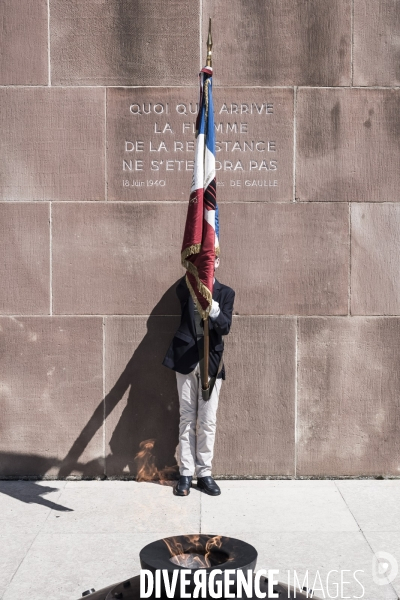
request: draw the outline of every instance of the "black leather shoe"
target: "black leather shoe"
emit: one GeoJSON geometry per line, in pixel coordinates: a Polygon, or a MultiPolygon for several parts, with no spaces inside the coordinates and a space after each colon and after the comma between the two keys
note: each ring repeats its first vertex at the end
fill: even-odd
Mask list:
{"type": "Polygon", "coordinates": [[[180,476],[179,480],[177,484],[174,489],[175,496],[176,495],[181,496],[185,496],[189,495],[190,491],[190,488],[192,484],[192,476],[180,476]]]}
{"type": "Polygon", "coordinates": [[[202,490],[206,493],[213,496],[221,495],[221,491],[219,487],[215,481],[211,476],[207,476],[205,477],[197,478],[197,487],[202,490]]]}

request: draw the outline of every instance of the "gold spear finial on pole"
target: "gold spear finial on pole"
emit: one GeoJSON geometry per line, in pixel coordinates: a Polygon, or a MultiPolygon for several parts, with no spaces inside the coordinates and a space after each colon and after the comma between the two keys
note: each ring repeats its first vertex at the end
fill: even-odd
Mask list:
{"type": "Polygon", "coordinates": [[[212,67],[212,45],[211,24],[211,18],[209,18],[209,26],[207,42],[207,55],[206,66],[211,67],[212,67]]]}

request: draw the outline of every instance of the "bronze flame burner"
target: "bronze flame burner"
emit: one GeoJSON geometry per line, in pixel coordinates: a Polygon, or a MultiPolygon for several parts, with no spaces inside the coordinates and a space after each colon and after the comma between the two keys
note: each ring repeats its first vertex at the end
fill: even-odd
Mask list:
{"type": "MultiPolygon", "coordinates": [[[[217,569],[223,573],[215,573],[215,581],[220,581],[223,589],[224,575],[225,570],[232,570],[236,573],[230,578],[233,582],[229,591],[235,593],[238,572],[242,571],[246,577],[249,570],[254,573],[258,555],[256,549],[251,545],[239,539],[215,535],[197,534],[191,535],[176,536],[155,541],[144,547],[139,554],[142,569],[150,570],[154,576],[158,570],[166,572],[171,583],[173,574],[178,570],[178,581],[174,598],[180,600],[180,589],[179,580],[181,571],[190,569],[189,583],[186,588],[186,593],[191,593],[195,586],[193,579],[195,572],[200,569],[205,570],[207,581],[213,571],[217,569]]],[[[90,600],[140,600],[140,576],[138,575],[116,585],[112,585],[99,591],[89,590],[81,595],[90,600]]],[[[279,600],[295,598],[302,600],[312,597],[317,600],[317,598],[281,583],[274,586],[274,594],[279,593],[279,600]]],[[[265,577],[261,577],[260,584],[260,591],[266,593],[265,600],[272,598],[268,593],[268,581],[265,577]]],[[[164,584],[161,578],[161,600],[167,600],[164,584]]],[[[254,591],[249,595],[243,594],[243,598],[250,600],[258,600],[254,591]]],[[[156,597],[154,592],[150,600],[156,597]]]]}
{"type": "MultiPolygon", "coordinates": [[[[223,580],[223,573],[227,568],[238,571],[254,570],[257,559],[257,552],[255,548],[246,542],[233,538],[214,535],[199,534],[195,535],[175,536],[153,542],[143,548],[140,553],[141,568],[153,571],[164,569],[172,576],[173,571],[177,569],[190,569],[194,571],[200,568],[205,570],[209,575],[213,569],[219,569],[222,573],[215,578],[223,580]]],[[[192,590],[189,585],[188,591],[192,590]]]]}

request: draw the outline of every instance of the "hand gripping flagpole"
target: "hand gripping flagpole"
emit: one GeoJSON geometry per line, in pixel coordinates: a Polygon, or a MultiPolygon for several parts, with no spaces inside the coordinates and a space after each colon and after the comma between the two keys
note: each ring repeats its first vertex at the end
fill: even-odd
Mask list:
{"type": "MultiPolygon", "coordinates": [[[[209,400],[210,395],[209,376],[209,317],[207,316],[204,320],[204,366],[203,373],[202,392],[202,396],[205,401],[209,400]]],[[[209,26],[207,42],[207,50],[206,67],[212,67],[212,46],[211,23],[211,17],[209,20],[209,26]]]]}

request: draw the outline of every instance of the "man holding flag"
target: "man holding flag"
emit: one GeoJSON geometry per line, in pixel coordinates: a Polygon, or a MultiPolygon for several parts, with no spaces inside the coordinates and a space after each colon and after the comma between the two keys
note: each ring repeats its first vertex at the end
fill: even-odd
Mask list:
{"type": "Polygon", "coordinates": [[[222,379],[226,379],[222,358],[224,346],[222,336],[228,334],[231,326],[234,298],[234,291],[216,280],[214,276],[215,270],[219,265],[219,222],[216,198],[215,161],[215,136],[212,93],[211,42],[211,22],[207,44],[207,66],[200,72],[200,101],[196,126],[197,134],[194,170],[181,255],[182,264],[187,270],[186,275],[178,284],[176,291],[181,304],[181,322],[162,364],[176,371],[180,408],[179,443],[177,450],[177,458],[180,470],[180,478],[175,489],[175,495],[185,496],[189,494],[193,475],[197,475],[197,486],[209,495],[218,495],[222,492],[211,475],[216,426],[216,416],[222,379]]]}

